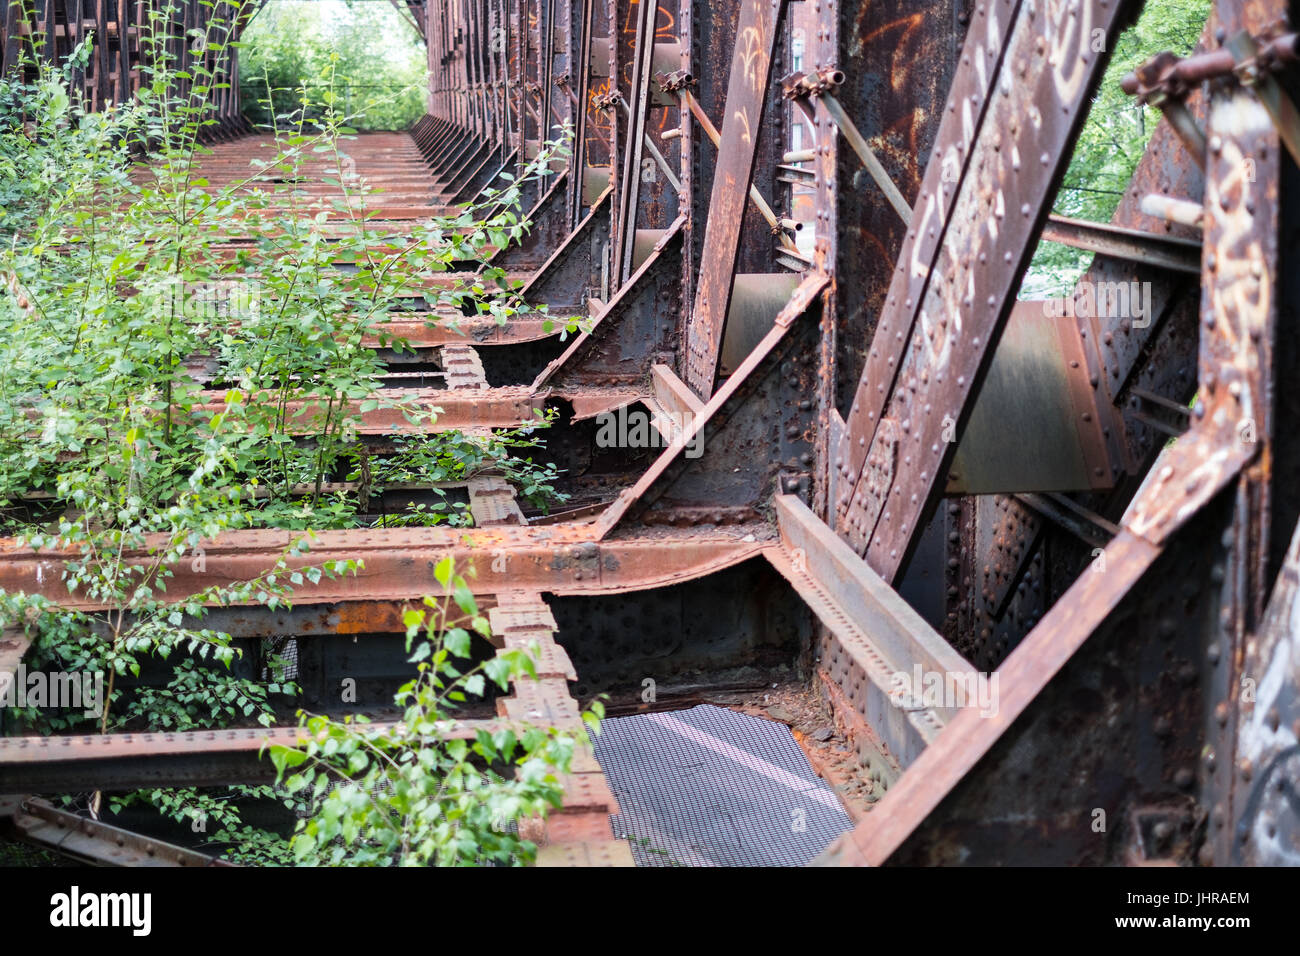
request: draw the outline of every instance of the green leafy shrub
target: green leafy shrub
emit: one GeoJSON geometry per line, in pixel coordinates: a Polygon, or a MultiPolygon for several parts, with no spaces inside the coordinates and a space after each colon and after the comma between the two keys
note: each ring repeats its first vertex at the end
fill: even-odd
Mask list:
{"type": "MultiPolygon", "coordinates": [[[[291,844],[297,860],[319,865],[524,865],[535,859],[536,847],[513,824],[560,807],[563,794],[561,776],[570,770],[575,749],[590,743],[587,732],[531,727],[475,728],[471,737],[459,735],[451,712],[471,698],[482,697],[489,683],[506,692],[512,680],[537,677],[533,658],[523,650],[505,650],[477,665],[467,666],[475,634],[486,641],[491,631],[464,579],[455,574],[450,557],[437,565],[434,575],[451,597],[424,600],[424,608],[406,612],[406,645],[419,674],[399,690],[396,700],[405,709],[399,723],[375,727],[364,718],[339,720],[303,715],[306,743],[300,747],[271,746],[270,756],[291,794],[309,794],[314,812],[300,822],[291,844]]],[[[598,700],[582,716],[587,726],[597,733],[604,708],[598,700]]]]}
{"type": "Polygon", "coordinates": [[[409,128],[425,111],[427,48],[417,33],[399,12],[387,4],[328,2],[317,0],[272,0],[252,18],[241,39],[241,99],[245,115],[258,126],[277,127],[302,117],[320,119],[332,109],[345,116],[355,128],[365,130],[396,130],[409,128]]]}
{"type": "MultiPolygon", "coordinates": [[[[0,277],[0,532],[37,551],[67,554],[61,579],[71,592],[110,610],[74,612],[35,595],[0,593],[0,622],[21,624],[34,635],[29,669],[107,673],[107,704],[100,715],[48,709],[5,710],[5,732],[56,733],[94,721],[98,729],[157,730],[268,723],[297,691],[290,681],[257,679],[274,656],[232,671],[240,652],[228,634],[202,625],[210,607],[236,604],[287,605],[303,583],[356,572],[356,560],[311,564],[312,530],[358,525],[356,497],[325,491],[363,453],[358,418],[374,408],[393,408],[415,426],[429,422],[435,413],[380,385],[387,368],[369,338],[392,350],[410,347],[383,329],[419,287],[431,323],[447,312],[492,314],[500,322],[527,308],[498,269],[485,268],[491,246],[518,238],[529,226],[519,213],[519,187],[565,149],[556,143],[515,179],[451,214],[414,225],[400,246],[369,220],[370,190],[348,173],[344,145],[353,132],[332,107],[280,130],[273,153],[236,182],[214,186],[203,178],[201,132],[212,122],[208,102],[217,78],[198,61],[183,78],[169,62],[165,41],[171,11],[161,9],[142,28],[144,86],[137,102],[91,113],[71,90],[67,72],[37,63],[37,80],[0,79],[0,277]],[[253,527],[302,530],[260,574],[188,595],[168,592],[179,568],[204,569],[204,545],[223,532],[253,527]],[[299,189],[305,162],[323,159],[336,170],[337,197],[312,197],[299,189]],[[426,277],[467,266],[485,266],[444,288],[426,289],[426,277]],[[168,680],[139,684],[148,659],[168,661],[168,680]]],[[[229,56],[228,25],[214,19],[207,34],[188,37],[192,50],[229,56]]],[[[520,470],[504,439],[478,450],[478,467],[520,470]]],[[[430,461],[461,445],[459,437],[430,434],[411,441],[430,461]]]]}

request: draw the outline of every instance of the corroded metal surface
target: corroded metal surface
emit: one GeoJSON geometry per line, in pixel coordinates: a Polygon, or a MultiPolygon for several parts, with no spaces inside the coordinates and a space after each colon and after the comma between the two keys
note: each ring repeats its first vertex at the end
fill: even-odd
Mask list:
{"type": "MultiPolygon", "coordinates": [[[[394,364],[390,391],[441,411],[431,428],[482,433],[558,413],[542,455],[574,498],[552,515],[535,514],[506,476],[478,476],[457,486],[477,527],[319,532],[299,564],[360,558],[363,570],[300,588],[293,608],[217,608],[209,619],[243,642],[295,641],[311,694],[348,668],[363,670],[375,695],[407,665],[396,642],[409,604],[439,590],[432,567],[452,555],[507,648],[538,640],[539,677],[497,701],[503,719],[575,722],[578,695],[606,692],[631,707],[651,674],[683,700],[703,690],[801,678],[817,689],[856,753],[879,804],[823,863],[1289,863],[1297,858],[1296,528],[1300,515],[1300,405],[1284,384],[1300,371],[1300,348],[1283,333],[1300,289],[1294,115],[1296,41],[1279,0],[1219,0],[1196,53],[1153,58],[1125,86],[1165,113],[1109,225],[1048,215],[1094,87],[1137,4],[1108,0],[841,3],[756,0],[460,0],[407,6],[429,44],[429,111],[408,133],[357,139],[354,158],[384,190],[377,211],[396,244],[414,221],[451,211],[573,125],[572,151],[523,197],[532,230],[491,257],[529,302],[586,323],[573,337],[526,313],[504,323],[411,310],[370,331],[367,345],[398,335],[418,351],[410,372],[394,364]],[[1014,305],[1040,237],[1097,254],[1069,297],[1014,305]],[[999,681],[991,711],[896,693],[910,667],[999,681]],[[604,441],[602,422],[645,410],[658,445],[604,441]],[[1141,288],[1143,315],[1095,309],[1097,289],[1141,288]]],[[[50,785],[199,784],[254,773],[255,729],[198,734],[0,740],[0,767],[50,785]]],[[[614,801],[586,764],[549,829],[543,864],[628,862],[603,817],[614,801]]],[[[168,590],[177,596],[264,573],[292,542],[290,532],[236,532],[205,543],[202,575],[183,557],[168,590]]],[[[0,588],[40,592],[72,608],[98,607],[61,584],[62,555],[0,542],[0,588]]],[[[84,6],[107,40],[83,78],[95,104],[126,96],[138,50],[117,41],[103,0],[84,6]]],[[[371,455],[411,428],[397,411],[356,409],[371,455]]],[[[260,140],[244,137],[208,158],[213,183],[232,175],[260,140]]],[[[81,28],[37,19],[51,56],[65,57],[81,28]]],[[[214,101],[217,139],[241,133],[237,96],[214,101]]],[[[3,24],[4,67],[14,66],[22,28],[12,7],[3,24]]],[[[28,638],[6,631],[4,671],[20,663],[28,638]]],[[[324,183],[302,189],[305,202],[331,199],[324,183]]],[[[251,251],[233,223],[230,253],[251,251]]]]}
{"type": "Polygon", "coordinates": [[[783,0],[761,1],[743,4],[732,63],[720,143],[702,249],[703,260],[688,332],[686,381],[702,399],[711,397],[722,343],[722,333],[731,296],[743,217],[762,131],[759,120],[769,93],[773,53],[785,5],[783,0]]]}

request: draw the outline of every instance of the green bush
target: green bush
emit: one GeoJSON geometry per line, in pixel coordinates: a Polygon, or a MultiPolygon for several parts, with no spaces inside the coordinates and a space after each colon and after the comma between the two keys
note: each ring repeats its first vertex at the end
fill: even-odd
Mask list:
{"type": "MultiPolygon", "coordinates": [[[[324,495],[322,487],[365,453],[357,432],[358,416],[382,405],[418,426],[436,413],[401,398],[377,397],[386,364],[362,339],[377,330],[387,348],[410,348],[382,331],[408,289],[435,273],[484,262],[488,248],[523,235],[517,181],[450,215],[411,226],[400,249],[367,222],[368,190],[346,174],[345,142],[352,132],[329,104],[318,118],[280,127],[273,159],[237,182],[215,187],[202,177],[200,134],[211,121],[207,102],[216,78],[198,65],[181,85],[160,41],[170,11],[161,11],[142,30],[146,51],[156,54],[137,101],[94,114],[71,92],[67,73],[39,65],[35,82],[0,78],[0,429],[0,530],[36,551],[66,554],[63,583],[76,595],[109,608],[97,613],[70,611],[36,595],[0,592],[0,624],[24,626],[33,636],[28,669],[106,673],[106,702],[101,714],[33,708],[6,710],[4,732],[55,733],[92,722],[95,730],[161,730],[268,724],[298,689],[276,675],[273,655],[238,674],[231,667],[239,655],[230,635],[202,625],[209,606],[237,603],[281,607],[304,582],[356,572],[358,561],[310,562],[311,529],[357,526],[357,500],[324,495]],[[249,528],[302,529],[280,555],[252,579],[180,596],[168,591],[178,566],[202,571],[205,544],[222,532],[249,528]],[[313,198],[293,186],[306,160],[327,160],[342,198],[313,198]],[[169,660],[172,676],[163,684],[125,689],[149,658],[169,660]],[[227,241],[238,236],[249,248],[226,256],[227,241]],[[354,270],[338,270],[339,258],[357,263],[354,270]]],[[[423,293],[429,306],[505,319],[526,307],[505,284],[503,271],[487,268],[460,283],[423,293]]],[[[511,454],[523,440],[510,436],[475,447],[473,468],[527,478],[524,493],[546,495],[553,474],[511,454]]],[[[241,831],[237,812],[224,812],[219,822],[237,857],[276,860],[275,838],[241,831]]],[[[446,462],[465,439],[451,432],[408,439],[408,463],[446,462]]],[[[204,799],[150,790],[138,798],[172,816],[193,813],[204,799]]],[[[188,39],[197,51],[218,47],[226,26],[214,20],[209,34],[188,39]]],[[[547,148],[519,181],[537,176],[556,153],[547,148]]]]}
{"type": "MultiPolygon", "coordinates": [[[[562,805],[562,776],[570,771],[575,749],[590,743],[587,730],[528,727],[475,728],[471,735],[456,734],[455,710],[471,698],[482,697],[490,683],[505,692],[512,681],[537,678],[533,658],[522,649],[502,650],[479,665],[468,664],[474,637],[486,640],[491,632],[463,578],[456,575],[450,557],[441,560],[434,575],[450,596],[439,600],[425,598],[424,608],[406,611],[406,647],[419,673],[399,690],[396,701],[404,709],[401,720],[390,726],[374,726],[363,718],[340,720],[303,715],[306,742],[300,747],[272,746],[269,753],[282,780],[288,770],[287,791],[307,801],[312,811],[301,820],[291,843],[296,860],[318,865],[525,865],[534,859],[537,847],[516,828],[521,818],[541,816],[562,805]]],[[[604,705],[598,700],[582,716],[585,726],[598,733],[604,705]]]]}

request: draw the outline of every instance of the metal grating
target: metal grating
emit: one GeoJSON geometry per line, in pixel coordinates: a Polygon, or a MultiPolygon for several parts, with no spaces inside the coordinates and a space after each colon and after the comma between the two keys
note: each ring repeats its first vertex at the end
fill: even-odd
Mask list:
{"type": "Polygon", "coordinates": [[[686,711],[607,719],[595,743],[595,753],[622,811],[610,818],[616,836],[628,838],[638,866],[804,866],[853,824],[832,791],[814,772],[786,725],[702,704],[686,711]]]}

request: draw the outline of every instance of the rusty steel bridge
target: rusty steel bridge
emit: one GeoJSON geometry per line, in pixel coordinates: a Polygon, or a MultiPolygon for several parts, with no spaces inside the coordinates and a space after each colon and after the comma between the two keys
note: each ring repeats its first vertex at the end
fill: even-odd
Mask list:
{"type": "MultiPolygon", "coordinates": [[[[1142,8],[1129,0],[412,0],[399,5],[428,43],[428,111],[408,133],[362,135],[345,146],[362,176],[380,188],[378,218],[393,234],[473,198],[571,126],[573,154],[524,191],[531,232],[492,257],[531,302],[591,323],[570,337],[534,316],[403,329],[423,362],[413,394],[441,410],[435,429],[503,429],[557,410],[546,444],[571,500],[553,515],[529,514],[507,480],[478,478],[461,489],[476,526],[322,531],[311,559],[363,558],[364,572],[298,588],[292,609],[214,608],[208,624],[249,643],[293,637],[306,701],[322,708],[340,673],[357,673],[377,705],[404,658],[393,653],[406,605],[438,590],[431,567],[448,554],[465,570],[501,646],[542,642],[538,680],[522,680],[483,719],[574,723],[580,699],[605,691],[616,714],[645,709],[640,687],[650,677],[662,709],[776,684],[805,686],[826,710],[870,796],[853,827],[818,857],[819,864],[1300,864],[1300,337],[1295,334],[1300,277],[1300,119],[1294,105],[1296,38],[1281,0],[1217,0],[1194,54],[1155,56],[1123,84],[1164,114],[1110,223],[1064,219],[1050,210],[1115,40],[1142,8]],[[1019,299],[1023,275],[1040,240],[1095,253],[1073,296],[1051,301],[1019,299]],[[996,674],[994,712],[898,693],[898,674],[996,674]],[[624,408],[650,415],[663,441],[648,450],[601,447],[597,421],[624,408]],[[1097,288],[1149,290],[1143,320],[1072,306],[1097,288]]],[[[263,740],[296,740],[296,729],[0,738],[0,830],[97,861],[202,863],[207,859],[26,797],[77,789],[218,785],[267,779],[263,740]]],[[[7,8],[3,69],[17,69],[20,40],[40,34],[45,56],[63,59],[89,31],[104,39],[75,77],[95,105],[129,98],[140,83],[138,29],[154,0],[41,0],[7,8]]],[[[617,805],[599,765],[586,758],[566,782],[565,809],[547,820],[539,863],[586,865],[631,862],[608,822],[617,805]]],[[[276,560],[291,532],[241,530],[213,541],[202,578],[180,564],[170,594],[251,578],[276,560]]],[[[210,181],[237,176],[268,142],[245,123],[234,81],[214,98],[210,181]]],[[[0,541],[0,587],[95,609],[59,584],[58,559],[0,541]]],[[[376,448],[406,426],[383,408],[360,416],[376,448]]],[[[28,646],[20,632],[5,633],[0,662],[12,674],[28,646]]],[[[178,36],[223,8],[184,0],[178,36]]]]}

